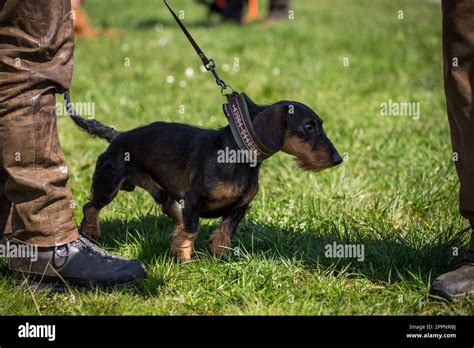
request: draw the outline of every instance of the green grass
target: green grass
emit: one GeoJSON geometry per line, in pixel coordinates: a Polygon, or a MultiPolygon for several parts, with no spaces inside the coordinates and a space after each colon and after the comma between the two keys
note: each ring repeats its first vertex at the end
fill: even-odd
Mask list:
{"type": "MultiPolygon", "coordinates": [[[[205,10],[192,1],[172,1],[177,10],[185,9],[186,22],[205,51],[217,61],[221,76],[237,90],[243,90],[259,103],[288,99],[307,103],[323,117],[328,135],[346,159],[344,166],[317,174],[299,171],[290,155],[277,154],[262,166],[259,192],[233,240],[234,254],[228,261],[216,260],[207,250],[207,239],[219,220],[203,220],[194,261],[181,266],[171,258],[168,251],[173,225],[145,192],[121,193],[101,214],[102,237],[100,245],[117,254],[142,259],[149,271],[149,278],[131,289],[71,291],[64,294],[32,293],[26,285],[18,286],[7,275],[5,263],[0,276],[0,314],[272,314],[343,314],[472,314],[472,300],[452,303],[428,296],[430,280],[451,267],[456,258],[452,248],[459,248],[459,256],[466,250],[468,235],[460,233],[468,224],[457,213],[457,182],[452,159],[442,80],[440,5],[428,1],[398,0],[293,0],[295,19],[267,27],[256,24],[239,27],[228,24],[205,27],[205,10]],[[420,102],[421,118],[380,116],[380,104],[389,100],[420,102]],[[365,260],[325,258],[324,246],[333,242],[365,245],[365,260]],[[240,71],[222,69],[224,64],[233,65],[236,57],[240,63],[240,71]],[[399,9],[404,11],[404,20],[397,19],[399,9]],[[349,57],[349,67],[342,66],[344,57],[349,57]]],[[[95,101],[97,119],[125,130],[157,120],[176,121],[214,128],[225,124],[219,92],[210,75],[199,72],[199,60],[160,1],[89,0],[85,5],[95,25],[118,28],[123,35],[77,40],[72,95],[76,102],[95,101]],[[190,79],[184,73],[189,66],[196,72],[190,79]],[[165,82],[169,74],[177,80],[172,84],[165,82]],[[130,58],[131,67],[124,67],[124,59],[130,58]],[[188,83],[184,88],[178,85],[182,79],[188,83]],[[180,104],[185,106],[185,114],[179,112],[180,104]]],[[[75,219],[81,221],[81,207],[88,199],[95,159],[108,145],[79,131],[67,117],[59,117],[59,133],[71,173],[70,182],[77,204],[75,219]]]]}

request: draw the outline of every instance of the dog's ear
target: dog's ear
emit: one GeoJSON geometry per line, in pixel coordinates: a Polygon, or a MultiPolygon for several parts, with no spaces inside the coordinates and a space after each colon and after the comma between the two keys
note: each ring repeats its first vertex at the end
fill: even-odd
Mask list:
{"type": "Polygon", "coordinates": [[[249,96],[242,92],[243,93],[241,93],[244,98],[249,109],[249,110],[255,108],[257,106],[259,106],[252,100],[251,100],[249,96]]]}
{"type": "Polygon", "coordinates": [[[268,107],[263,111],[257,114],[253,122],[254,129],[259,139],[267,146],[274,151],[279,151],[283,145],[284,139],[284,135],[285,119],[288,112],[288,106],[276,104],[268,107]]]}
{"type": "Polygon", "coordinates": [[[251,100],[249,96],[242,92],[241,94],[243,97],[245,101],[252,121],[254,120],[259,111],[259,105],[252,100],[251,100]]]}

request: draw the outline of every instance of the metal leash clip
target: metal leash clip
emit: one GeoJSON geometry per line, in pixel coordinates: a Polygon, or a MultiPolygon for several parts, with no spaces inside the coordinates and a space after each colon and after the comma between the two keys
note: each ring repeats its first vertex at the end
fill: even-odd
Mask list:
{"type": "Polygon", "coordinates": [[[216,66],[214,60],[208,58],[202,50],[189,32],[176,14],[166,0],[163,0],[165,4],[174,18],[181,29],[195,50],[199,57],[202,61],[205,68],[212,73],[216,80],[217,85],[221,87],[221,95],[225,95],[224,92],[228,88],[232,90],[233,94],[234,90],[231,86],[226,84],[220,77],[216,70],[215,71],[216,66]]]}
{"type": "Polygon", "coordinates": [[[232,92],[230,93],[234,92],[233,88],[229,85],[228,86],[225,82],[219,75],[215,69],[216,67],[215,63],[213,59],[209,59],[209,63],[205,66],[206,70],[211,72],[212,73],[216,80],[217,85],[221,87],[221,95],[224,95],[224,91],[229,88],[232,92]]]}

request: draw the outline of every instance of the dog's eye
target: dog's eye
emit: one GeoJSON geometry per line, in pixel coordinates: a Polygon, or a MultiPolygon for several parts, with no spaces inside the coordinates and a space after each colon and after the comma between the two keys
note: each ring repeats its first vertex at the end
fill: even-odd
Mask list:
{"type": "Polygon", "coordinates": [[[314,131],[315,128],[313,123],[311,122],[310,122],[306,124],[305,125],[304,127],[307,132],[311,132],[314,131]]]}

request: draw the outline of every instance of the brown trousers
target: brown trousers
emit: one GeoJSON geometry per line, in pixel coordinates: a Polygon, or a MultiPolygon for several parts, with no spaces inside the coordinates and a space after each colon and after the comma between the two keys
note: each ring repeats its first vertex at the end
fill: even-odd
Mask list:
{"type": "MultiPolygon", "coordinates": [[[[460,180],[460,213],[474,224],[474,110],[473,106],[474,90],[474,0],[443,0],[442,4],[443,16],[443,45],[445,90],[449,122],[456,169],[460,180]]],[[[471,240],[471,249],[474,249],[474,236],[471,240]]]]}
{"type": "Polygon", "coordinates": [[[0,215],[0,234],[12,234],[13,238],[26,243],[46,247],[64,244],[79,237],[77,228],[72,219],[73,204],[71,192],[67,183],[68,179],[67,168],[60,146],[56,127],[55,94],[64,92],[69,86],[72,75],[73,29],[70,0],[0,0],[0,215]]]}

